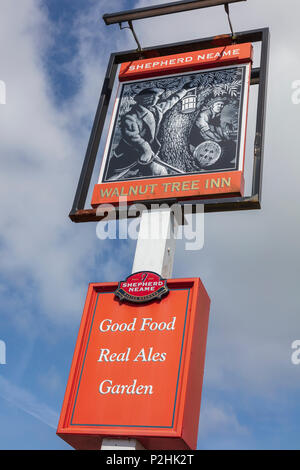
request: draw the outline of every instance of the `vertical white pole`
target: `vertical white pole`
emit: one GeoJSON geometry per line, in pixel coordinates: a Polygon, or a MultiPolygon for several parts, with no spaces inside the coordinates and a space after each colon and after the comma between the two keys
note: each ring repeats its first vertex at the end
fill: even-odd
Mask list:
{"type": "MultiPolygon", "coordinates": [[[[172,273],[175,253],[176,237],[178,224],[175,215],[169,208],[148,211],[143,211],[141,218],[140,227],[132,270],[132,273],[140,271],[153,271],[165,278],[172,278],[172,273]]],[[[124,439],[106,438],[102,440],[101,450],[145,450],[139,442],[135,439],[124,439]]]]}
{"type": "Polygon", "coordinates": [[[170,278],[172,275],[175,251],[177,226],[177,222],[171,209],[167,208],[165,209],[159,209],[147,212],[143,212],[141,218],[139,235],[137,243],[133,265],[132,272],[145,271],[153,271],[159,274],[164,278],[170,278]]]}

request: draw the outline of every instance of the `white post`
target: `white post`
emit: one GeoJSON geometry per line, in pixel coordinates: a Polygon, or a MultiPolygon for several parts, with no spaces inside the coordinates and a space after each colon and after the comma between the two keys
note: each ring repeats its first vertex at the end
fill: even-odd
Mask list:
{"type": "Polygon", "coordinates": [[[114,451],[123,450],[145,450],[143,446],[135,439],[131,439],[127,438],[127,439],[106,438],[102,440],[101,450],[116,450],[114,451]]]}
{"type": "Polygon", "coordinates": [[[132,272],[145,271],[153,271],[159,274],[164,278],[170,278],[172,275],[176,241],[177,223],[174,213],[169,208],[143,212],[141,218],[139,235],[136,248],[132,272]]]}
{"type": "MultiPolygon", "coordinates": [[[[176,237],[178,222],[174,214],[170,208],[148,211],[143,211],[141,218],[140,227],[132,270],[132,273],[140,271],[153,271],[165,278],[171,278],[172,274],[175,253],[176,237]]],[[[101,450],[145,450],[139,442],[135,439],[124,439],[106,438],[102,440],[101,450]]]]}

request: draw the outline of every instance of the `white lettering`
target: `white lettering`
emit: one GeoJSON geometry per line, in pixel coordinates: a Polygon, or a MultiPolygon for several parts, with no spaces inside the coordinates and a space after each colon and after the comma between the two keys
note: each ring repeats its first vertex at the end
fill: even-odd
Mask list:
{"type": "Polygon", "coordinates": [[[137,318],[134,318],[132,322],[127,324],[128,323],[122,323],[120,324],[116,322],[117,323],[112,323],[112,319],[105,319],[100,323],[99,328],[101,332],[106,332],[110,331],[114,332],[119,331],[123,332],[124,331],[135,331],[135,326],[137,318]]]}
{"type": "Polygon", "coordinates": [[[300,104],[300,80],[294,80],[292,84],[292,89],[296,90],[292,93],[292,100],[293,104],[300,104]]]}
{"type": "Polygon", "coordinates": [[[294,348],[295,350],[292,354],[291,358],[291,362],[295,365],[299,365],[300,363],[300,340],[294,340],[291,346],[293,350],[294,348]]]}
{"type": "Polygon", "coordinates": [[[110,350],[106,348],[101,348],[100,350],[100,354],[99,358],[97,362],[128,362],[131,349],[129,346],[125,352],[117,353],[110,353],[110,350]]]}
{"type": "Polygon", "coordinates": [[[2,80],[0,80],[0,104],[6,104],[6,85],[4,81],[2,80]]]}
{"type": "Polygon", "coordinates": [[[167,59],[159,61],[150,62],[143,64],[138,64],[129,66],[129,71],[149,69],[159,67],[165,67],[169,65],[182,64],[190,62],[194,60],[201,61],[210,60],[219,58],[233,55],[235,56],[240,54],[240,49],[231,49],[227,51],[218,52],[214,53],[213,52],[206,54],[198,54],[197,59],[191,56],[175,58],[171,59],[167,59]]]}
{"type": "Polygon", "coordinates": [[[160,330],[159,331],[167,330],[168,331],[175,330],[175,327],[176,317],[172,317],[174,318],[168,323],[164,322],[157,323],[159,322],[152,322],[152,318],[146,318],[143,318],[142,323],[140,330],[141,331],[145,331],[147,327],[150,331],[160,330]]]}
{"type": "Polygon", "coordinates": [[[149,394],[153,394],[153,385],[137,385],[137,379],[134,379],[132,384],[128,385],[117,384],[113,384],[112,380],[106,379],[100,383],[99,388],[99,393],[103,395],[106,394],[123,394],[132,395],[136,394],[138,395],[145,394],[143,395],[149,394]]]}
{"type": "Polygon", "coordinates": [[[166,358],[166,352],[160,353],[158,352],[154,353],[153,351],[153,347],[150,347],[147,353],[144,348],[141,349],[133,361],[134,362],[139,362],[140,359],[143,362],[164,362],[166,358]]]}
{"type": "Polygon", "coordinates": [[[143,331],[145,331],[145,326],[150,325],[150,323],[152,319],[153,318],[143,318],[143,321],[142,326],[140,330],[143,331]]]}
{"type": "Polygon", "coordinates": [[[0,340],[0,364],[6,364],[6,345],[4,341],[2,340],[0,340]]]}

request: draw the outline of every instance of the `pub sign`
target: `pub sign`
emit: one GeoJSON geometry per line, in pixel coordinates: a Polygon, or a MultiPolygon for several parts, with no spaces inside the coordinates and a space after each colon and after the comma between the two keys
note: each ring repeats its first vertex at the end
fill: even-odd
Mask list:
{"type": "MultiPolygon", "coordinates": [[[[116,293],[119,283],[93,283],[89,286],[57,432],[59,436],[77,449],[100,449],[103,437],[136,438],[146,449],[196,449],[206,344],[210,300],[199,278],[166,280],[168,292],[160,298],[150,298],[138,304],[128,298],[121,301],[116,293]]],[[[145,272],[141,278],[139,273],[126,279],[127,291],[134,296],[147,288],[157,289],[158,279],[150,272],[145,272]]]]}
{"type": "Polygon", "coordinates": [[[252,45],[248,43],[142,60],[121,64],[119,75],[119,85],[98,182],[95,186],[92,198],[92,206],[107,203],[117,204],[120,198],[126,196],[129,202],[148,200],[202,198],[214,195],[231,195],[242,196],[244,187],[244,161],[248,100],[252,57],[252,45]]]}

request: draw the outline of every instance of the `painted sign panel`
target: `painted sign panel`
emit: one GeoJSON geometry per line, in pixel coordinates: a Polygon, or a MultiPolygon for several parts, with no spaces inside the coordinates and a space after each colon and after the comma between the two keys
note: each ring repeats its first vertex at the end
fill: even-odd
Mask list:
{"type": "Polygon", "coordinates": [[[146,65],[155,63],[154,59],[147,61],[139,61],[123,66],[120,72],[122,79],[131,75],[146,77],[124,82],[120,85],[98,182],[95,186],[92,198],[92,206],[104,203],[116,203],[116,199],[126,195],[128,202],[140,200],[176,198],[180,199],[203,197],[216,194],[233,195],[242,195],[246,125],[250,74],[251,45],[246,45],[246,52],[242,53],[234,60],[239,63],[223,66],[229,56],[233,62],[234,53],[241,50],[236,49],[220,52],[198,51],[181,59],[190,57],[201,70],[169,74],[168,64],[173,60],[172,67],[183,68],[188,66],[173,59],[162,58],[161,62],[166,67],[153,72],[159,75],[150,77],[146,65]],[[201,64],[210,62],[211,68],[203,70],[196,59],[202,56],[209,59],[203,60],[201,64]]]}
{"type": "Polygon", "coordinates": [[[118,283],[90,285],[75,351],[57,434],[78,449],[100,448],[103,436],[135,437],[148,449],[187,449],[196,447],[206,342],[209,307],[210,301],[200,279],[167,280],[169,294],[161,299],[139,305],[119,301],[115,294],[118,283]]]}

